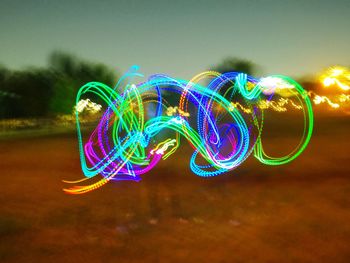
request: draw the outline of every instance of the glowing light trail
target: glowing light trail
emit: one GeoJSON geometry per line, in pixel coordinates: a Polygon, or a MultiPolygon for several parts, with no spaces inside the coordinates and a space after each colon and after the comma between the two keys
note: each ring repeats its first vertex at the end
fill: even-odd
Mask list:
{"type": "Polygon", "coordinates": [[[98,188],[112,180],[130,180],[139,181],[141,175],[153,169],[161,159],[168,158],[180,145],[180,138],[185,138],[194,149],[190,162],[190,168],[196,175],[206,177],[215,176],[229,171],[237,167],[252,154],[261,162],[268,165],[279,165],[287,163],[298,157],[307,146],[312,134],[313,126],[313,114],[310,100],[306,91],[292,79],[282,76],[272,76],[261,80],[255,79],[245,74],[233,72],[222,74],[211,71],[201,73],[189,81],[174,78],[164,75],[154,75],[136,85],[131,84],[134,79],[141,76],[134,67],[119,80],[114,89],[96,81],[88,83],[79,90],[76,100],[78,106],[82,97],[91,93],[100,97],[108,105],[98,124],[87,141],[83,141],[79,119],[79,110],[75,110],[81,163],[85,179],[68,183],[80,184],[63,190],[68,193],[81,194],[98,188]],[[291,153],[280,157],[271,157],[264,150],[262,141],[264,110],[270,107],[282,111],[287,104],[302,111],[304,119],[304,131],[299,143],[291,153]],[[99,175],[103,176],[97,182],[87,185],[79,185],[99,175]],[[171,105],[170,98],[173,102],[175,97],[178,105],[171,105]],[[276,102],[272,101],[274,95],[280,99],[276,102]],[[291,95],[298,103],[290,100],[291,95]],[[290,98],[280,98],[284,95],[290,98]]]}
{"type": "Polygon", "coordinates": [[[321,75],[320,80],[322,84],[326,89],[329,94],[325,95],[321,95],[317,94],[313,91],[309,91],[308,93],[312,100],[315,105],[328,105],[331,109],[338,110],[350,107],[350,95],[342,93],[343,94],[339,94],[338,90],[346,91],[350,91],[350,70],[345,67],[335,66],[328,69],[321,75]]]}
{"type": "Polygon", "coordinates": [[[337,66],[329,68],[321,77],[321,81],[325,87],[329,87],[333,85],[335,85],[341,89],[345,91],[346,91],[350,90],[350,70],[345,67],[337,66]]]}

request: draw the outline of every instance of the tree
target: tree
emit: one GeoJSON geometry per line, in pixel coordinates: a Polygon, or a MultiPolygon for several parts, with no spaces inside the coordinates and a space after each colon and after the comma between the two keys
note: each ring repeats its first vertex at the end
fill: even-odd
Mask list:
{"type": "MultiPolygon", "coordinates": [[[[75,99],[78,89],[87,82],[94,81],[98,81],[113,87],[116,80],[116,73],[103,64],[87,62],[67,53],[57,51],[50,54],[48,68],[34,68],[18,71],[10,71],[3,67],[0,67],[0,118],[43,117],[52,115],[72,113],[73,108],[75,104],[75,99]]],[[[96,103],[100,103],[99,99],[96,95],[92,94],[88,97],[96,103]]]]}
{"type": "Polygon", "coordinates": [[[41,117],[46,115],[50,98],[52,93],[52,88],[54,81],[52,74],[47,69],[30,69],[32,70],[10,72],[1,85],[1,89],[3,93],[1,107],[1,117],[8,118],[31,117],[41,117]]]}
{"type": "MultiPolygon", "coordinates": [[[[221,63],[214,67],[213,70],[223,74],[223,73],[234,72],[245,73],[249,75],[251,75],[256,74],[256,70],[257,66],[252,62],[248,60],[230,57],[229,57],[225,59],[221,62],[221,63]]],[[[220,92],[221,94],[225,94],[225,93],[232,85],[232,83],[226,83],[221,87],[220,92]]]]}
{"type": "Polygon", "coordinates": [[[250,61],[249,60],[241,59],[231,57],[227,57],[229,58],[224,59],[221,63],[214,67],[214,70],[220,73],[235,72],[240,72],[245,73],[249,75],[252,75],[256,73],[256,65],[250,61]]]}
{"type": "MultiPolygon", "coordinates": [[[[53,95],[50,102],[49,110],[51,114],[66,114],[71,113],[75,103],[75,97],[80,87],[88,82],[95,81],[101,82],[111,87],[115,84],[116,78],[116,74],[103,64],[87,62],[67,53],[59,51],[54,51],[49,58],[49,68],[53,71],[56,76],[56,81],[54,85],[53,95]]],[[[102,102],[100,98],[94,94],[90,94],[89,98],[93,101],[98,103],[102,102]]]]}

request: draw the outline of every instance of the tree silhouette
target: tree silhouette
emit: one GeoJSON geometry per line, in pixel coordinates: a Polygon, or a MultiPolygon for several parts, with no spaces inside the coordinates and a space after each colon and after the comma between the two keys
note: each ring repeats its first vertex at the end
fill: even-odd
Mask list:
{"type": "MultiPolygon", "coordinates": [[[[257,74],[256,73],[257,66],[252,62],[248,60],[231,57],[229,57],[225,59],[220,63],[217,66],[213,67],[213,70],[223,74],[223,73],[232,72],[236,72],[245,73],[249,75],[257,74]]],[[[233,85],[230,82],[223,85],[220,90],[220,93],[223,94],[233,85]]]]}
{"type": "MultiPolygon", "coordinates": [[[[49,57],[49,67],[56,75],[56,81],[54,85],[53,95],[49,107],[49,112],[52,114],[66,114],[71,113],[75,103],[75,97],[78,90],[81,86],[91,81],[98,81],[110,86],[113,86],[116,80],[116,74],[103,64],[87,62],[67,53],[59,51],[54,51],[49,57]]],[[[90,93],[89,98],[97,103],[101,103],[101,99],[97,96],[90,93]]]]}
{"type": "Polygon", "coordinates": [[[224,59],[221,63],[214,67],[214,70],[220,73],[235,72],[240,72],[245,73],[249,75],[252,75],[256,73],[256,65],[250,61],[248,60],[230,57],[224,59]]]}
{"type": "MultiPolygon", "coordinates": [[[[92,81],[99,81],[111,86],[116,82],[116,74],[110,69],[102,64],[87,62],[67,53],[56,51],[49,56],[49,61],[48,68],[33,68],[20,71],[10,71],[3,67],[0,67],[0,118],[40,117],[71,113],[75,103],[76,94],[79,88],[86,83],[92,81]]],[[[89,98],[98,102],[100,101],[93,95],[89,98]]]]}

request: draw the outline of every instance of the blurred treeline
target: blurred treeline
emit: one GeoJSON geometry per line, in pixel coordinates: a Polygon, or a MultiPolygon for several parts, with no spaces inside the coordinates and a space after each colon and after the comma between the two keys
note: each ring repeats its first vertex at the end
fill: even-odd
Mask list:
{"type": "MultiPolygon", "coordinates": [[[[72,113],[77,92],[80,87],[90,81],[98,81],[112,87],[116,82],[118,75],[111,69],[101,63],[94,63],[83,60],[73,55],[59,51],[54,51],[49,56],[47,68],[31,68],[23,70],[11,70],[0,66],[0,119],[19,118],[53,117],[59,115],[72,113]]],[[[260,74],[261,68],[251,61],[239,58],[229,57],[209,69],[222,73],[235,71],[246,73],[257,78],[260,74]]],[[[309,80],[298,80],[306,90],[316,90],[318,84],[309,80]]],[[[178,104],[177,98],[168,97],[167,99],[173,106],[178,104]]],[[[92,94],[89,94],[89,98],[96,103],[100,103],[100,99],[92,94]]],[[[225,91],[225,86],[221,91],[225,91]]]]}
{"type": "Polygon", "coordinates": [[[10,70],[4,67],[0,67],[0,118],[19,118],[42,117],[50,117],[58,115],[71,113],[75,104],[75,99],[78,89],[87,82],[94,81],[99,81],[109,85],[115,84],[116,76],[115,72],[103,64],[85,61],[65,52],[56,51],[50,54],[47,67],[43,68],[31,68],[24,70],[10,70]]]}

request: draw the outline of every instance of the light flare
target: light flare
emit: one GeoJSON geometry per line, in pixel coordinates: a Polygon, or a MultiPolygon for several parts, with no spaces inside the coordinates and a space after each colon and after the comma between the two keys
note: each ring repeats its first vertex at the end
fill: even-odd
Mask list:
{"type": "Polygon", "coordinates": [[[345,91],[346,91],[350,90],[350,71],[348,68],[339,66],[334,66],[325,71],[322,75],[320,79],[324,86],[325,87],[336,86],[341,89],[345,91]]]}

